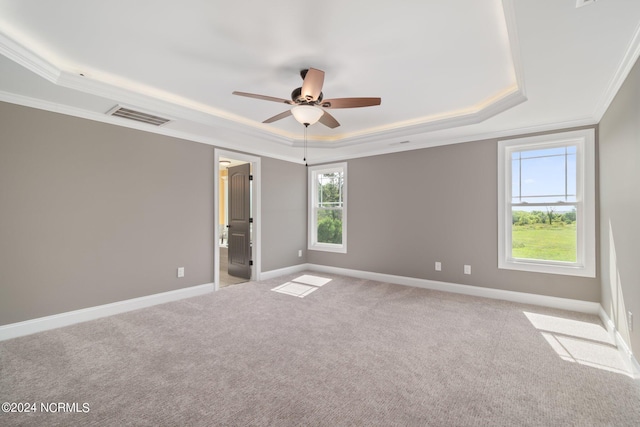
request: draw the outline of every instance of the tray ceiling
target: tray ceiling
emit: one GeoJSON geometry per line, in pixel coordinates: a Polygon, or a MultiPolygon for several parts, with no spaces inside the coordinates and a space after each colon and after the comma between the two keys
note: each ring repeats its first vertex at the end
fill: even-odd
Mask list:
{"type": "Polygon", "coordinates": [[[413,2],[274,1],[262,2],[183,1],[91,2],[68,0],[53,2],[0,1],[0,100],[22,104],[299,162],[304,128],[291,117],[267,125],[260,122],[291,107],[281,104],[231,95],[234,90],[285,98],[302,83],[299,70],[311,67],[326,71],[323,92],[326,98],[373,96],[382,98],[381,106],[330,111],[342,125],[334,130],[317,123],[309,128],[310,158],[316,162],[403,150],[525,132],[597,123],[639,54],[640,2],[632,0],[601,0],[578,8],[575,0],[485,0],[413,2]],[[158,128],[105,114],[118,105],[171,120],[158,128]]]}

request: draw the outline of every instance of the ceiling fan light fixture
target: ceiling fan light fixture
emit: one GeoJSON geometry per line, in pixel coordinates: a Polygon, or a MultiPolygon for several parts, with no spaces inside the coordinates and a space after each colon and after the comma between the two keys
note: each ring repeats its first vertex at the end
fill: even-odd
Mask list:
{"type": "Polygon", "coordinates": [[[296,120],[300,123],[304,125],[312,125],[318,122],[319,119],[323,116],[324,112],[321,108],[315,106],[309,105],[299,105],[292,108],[291,112],[296,120]]]}

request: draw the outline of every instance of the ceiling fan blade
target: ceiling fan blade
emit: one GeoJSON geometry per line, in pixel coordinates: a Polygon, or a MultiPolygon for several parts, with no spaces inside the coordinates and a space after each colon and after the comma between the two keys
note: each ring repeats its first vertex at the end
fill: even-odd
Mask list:
{"type": "Polygon", "coordinates": [[[318,70],[313,68],[309,68],[304,79],[302,87],[301,94],[307,101],[313,101],[317,100],[321,93],[325,75],[324,71],[318,70]]]}
{"type": "Polygon", "coordinates": [[[361,107],[376,106],[381,104],[381,98],[371,97],[362,97],[358,98],[343,98],[331,99],[323,100],[320,105],[325,108],[356,108],[361,107]]]}
{"type": "Polygon", "coordinates": [[[332,129],[336,128],[337,127],[341,125],[339,123],[332,115],[325,111],[324,113],[319,120],[319,122],[332,129]]]}
{"type": "Polygon", "coordinates": [[[281,98],[279,98],[263,95],[249,93],[243,92],[235,91],[231,94],[235,95],[253,98],[270,101],[292,105],[294,103],[290,100],[288,100],[281,98]]]}
{"type": "Polygon", "coordinates": [[[291,110],[287,110],[277,115],[267,119],[261,123],[271,123],[280,120],[289,116],[292,115],[291,110]]]}

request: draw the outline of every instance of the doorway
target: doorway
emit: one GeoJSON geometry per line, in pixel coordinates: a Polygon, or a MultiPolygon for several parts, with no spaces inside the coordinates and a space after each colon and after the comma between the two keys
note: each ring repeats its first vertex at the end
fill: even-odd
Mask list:
{"type": "Polygon", "coordinates": [[[215,290],[251,280],[259,280],[260,260],[260,158],[243,154],[215,149],[215,187],[217,191],[215,197],[214,239],[215,243],[214,258],[215,290]]]}

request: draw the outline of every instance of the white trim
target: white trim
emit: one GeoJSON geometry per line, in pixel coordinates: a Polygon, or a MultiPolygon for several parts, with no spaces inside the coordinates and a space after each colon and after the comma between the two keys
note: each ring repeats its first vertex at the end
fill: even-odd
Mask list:
{"type": "Polygon", "coordinates": [[[16,323],[0,326],[0,341],[58,328],[96,319],[165,303],[202,295],[212,292],[214,288],[213,283],[200,285],[131,299],[72,311],[34,319],[16,323]]]}
{"type": "MultiPolygon", "coordinates": [[[[421,288],[514,302],[518,303],[536,305],[592,314],[599,314],[604,323],[610,331],[615,328],[602,309],[599,303],[533,294],[474,286],[407,277],[307,263],[305,263],[260,273],[261,280],[269,280],[286,275],[300,273],[306,271],[315,271],[421,288]]],[[[0,341],[112,315],[190,297],[206,294],[214,290],[214,283],[192,287],[74,311],[2,326],[0,326],[0,341]]],[[[621,347],[631,354],[622,340],[618,338],[622,342],[621,347]]],[[[633,360],[638,370],[640,372],[637,361],[633,360]]]]}
{"type": "Polygon", "coordinates": [[[631,376],[636,379],[640,379],[640,365],[627,344],[622,337],[612,321],[604,310],[600,305],[598,314],[602,322],[610,335],[615,341],[616,346],[626,364],[631,376]]]}
{"type": "MultiPolygon", "coordinates": [[[[257,156],[263,155],[272,158],[297,163],[301,162],[298,155],[283,155],[272,150],[264,149],[265,138],[257,134],[252,136],[259,139],[263,144],[259,146],[237,141],[231,142],[227,140],[195,134],[166,127],[160,127],[112,116],[102,112],[95,112],[26,96],[0,91],[0,101],[32,108],[114,125],[119,127],[128,128],[205,144],[223,148],[230,148],[247,151],[257,156]]],[[[141,107],[131,107],[147,111],[159,111],[141,107]]],[[[172,120],[178,120],[177,116],[171,115],[172,120]]],[[[250,141],[251,135],[245,134],[249,137],[245,140],[250,141]]]]}
{"type": "Polygon", "coordinates": [[[216,291],[219,289],[219,265],[220,249],[218,243],[220,239],[219,232],[219,201],[220,173],[219,162],[221,157],[248,162],[252,164],[253,187],[252,210],[251,214],[254,219],[253,225],[252,255],[253,264],[251,272],[251,280],[257,281],[262,279],[261,266],[261,219],[262,215],[261,202],[261,158],[256,156],[234,152],[216,148],[214,151],[214,253],[214,287],[216,291]]]}
{"type": "Polygon", "coordinates": [[[497,289],[416,278],[379,273],[306,263],[262,273],[263,279],[271,279],[282,275],[299,273],[305,271],[314,271],[324,273],[328,273],[388,283],[466,295],[547,307],[590,314],[599,314],[600,303],[579,300],[497,289]]]}
{"type": "Polygon", "coordinates": [[[593,114],[595,120],[599,123],[608,109],[620,89],[640,56],[640,23],[636,29],[622,60],[619,65],[609,84],[605,90],[600,100],[596,105],[596,108],[593,114]]]}
{"type": "Polygon", "coordinates": [[[33,72],[52,83],[57,84],[61,74],[60,68],[45,59],[31,50],[26,48],[15,40],[7,35],[0,31],[0,53],[20,65],[33,72]]]}
{"type": "MultiPolygon", "coordinates": [[[[214,146],[224,149],[234,149],[252,153],[257,156],[264,156],[294,163],[300,163],[299,154],[295,153],[288,155],[265,149],[265,138],[261,137],[262,145],[250,145],[244,142],[261,136],[257,133],[253,134],[245,133],[247,139],[241,142],[202,136],[165,127],[157,127],[115,117],[109,116],[102,112],[98,113],[70,106],[12,93],[0,91],[0,101],[24,106],[114,125],[187,140],[214,146]]],[[[584,126],[595,126],[598,122],[590,118],[577,120],[551,123],[523,128],[518,128],[474,134],[432,138],[428,133],[410,134],[411,143],[400,146],[394,141],[395,135],[380,137],[372,136],[367,140],[360,141],[367,142],[368,152],[348,152],[330,151],[315,153],[311,164],[317,164],[343,161],[378,155],[423,149],[435,147],[490,139],[515,137],[519,135],[584,126]]],[[[318,143],[318,147],[327,148],[326,143],[318,143]]],[[[297,143],[290,143],[292,147],[303,146],[297,143]]],[[[310,140],[309,147],[315,146],[310,140]]],[[[341,148],[336,143],[335,148],[341,148]]]]}
{"type": "MultiPolygon", "coordinates": [[[[516,128],[494,131],[446,136],[435,136],[425,133],[406,134],[401,140],[397,135],[380,138],[373,136],[368,140],[361,141],[366,143],[367,152],[347,152],[335,151],[315,152],[310,164],[318,164],[334,162],[399,152],[418,150],[435,147],[492,139],[517,137],[521,135],[587,126],[594,126],[599,123],[591,118],[584,118],[575,120],[547,123],[520,128],[516,128]],[[398,144],[403,140],[411,139],[409,144],[398,144]]],[[[316,147],[309,141],[309,147],[316,147]]],[[[334,147],[339,148],[336,144],[334,147]]]]}
{"type": "Polygon", "coordinates": [[[291,274],[297,274],[301,272],[309,270],[313,268],[312,264],[305,263],[282,268],[268,271],[261,273],[261,280],[271,280],[271,279],[291,274]]]}
{"type": "Polygon", "coordinates": [[[527,101],[524,71],[524,66],[522,61],[520,45],[520,38],[518,34],[517,27],[518,27],[514,4],[514,0],[502,0],[505,21],[508,37],[514,72],[518,89],[518,96],[520,103],[527,101]]]}
{"type": "Polygon", "coordinates": [[[498,269],[504,269],[586,277],[596,277],[595,200],[595,129],[589,129],[502,140],[498,141],[498,265],[498,269]],[[576,180],[578,195],[578,227],[577,261],[564,266],[563,263],[515,259],[511,258],[511,203],[511,163],[509,154],[513,150],[537,149],[560,146],[569,143],[577,145],[576,180]]]}

